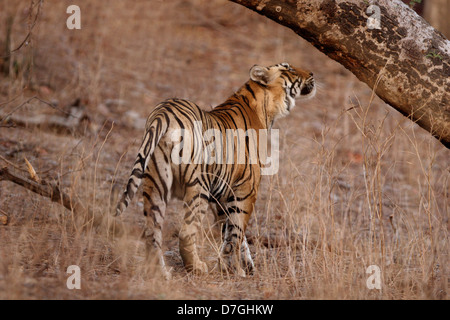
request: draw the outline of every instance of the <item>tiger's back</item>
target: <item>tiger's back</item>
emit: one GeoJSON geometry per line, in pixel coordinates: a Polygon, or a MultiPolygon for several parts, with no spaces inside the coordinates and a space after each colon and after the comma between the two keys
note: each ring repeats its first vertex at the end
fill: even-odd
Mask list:
{"type": "MultiPolygon", "coordinates": [[[[232,195],[233,188],[235,184],[245,183],[251,172],[255,181],[249,181],[251,186],[258,184],[260,177],[259,163],[247,164],[249,150],[243,149],[243,161],[239,161],[238,146],[238,141],[245,143],[245,133],[241,128],[251,128],[256,132],[263,128],[258,118],[240,117],[231,118],[225,116],[220,107],[210,112],[201,110],[196,104],[183,99],[170,99],[160,104],[149,118],[147,125],[147,131],[152,129],[152,124],[159,118],[170,124],[157,145],[148,164],[153,174],[143,174],[143,181],[150,180],[155,184],[155,191],[163,197],[166,202],[175,197],[184,200],[186,187],[196,183],[209,192],[208,198],[213,198],[220,202],[232,195]],[[228,134],[233,134],[233,146],[224,151],[224,144],[231,141],[228,134]],[[209,137],[208,131],[214,128],[220,133],[220,137],[209,137]],[[190,140],[193,144],[186,147],[186,140],[190,140]],[[214,149],[212,156],[208,149],[214,149]],[[215,153],[220,150],[222,151],[220,155],[215,153]]],[[[236,106],[240,106],[239,101],[235,101],[236,106]]]]}

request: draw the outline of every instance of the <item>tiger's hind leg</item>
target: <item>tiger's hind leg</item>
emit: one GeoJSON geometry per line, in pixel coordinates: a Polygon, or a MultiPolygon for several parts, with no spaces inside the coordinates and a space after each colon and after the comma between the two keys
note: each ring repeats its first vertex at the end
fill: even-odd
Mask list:
{"type": "MultiPolygon", "coordinates": [[[[148,263],[153,263],[156,258],[163,276],[167,279],[171,279],[171,272],[167,268],[164,258],[162,249],[163,241],[163,226],[167,202],[170,197],[170,186],[172,182],[171,170],[166,170],[164,162],[158,166],[152,161],[144,175],[143,187],[144,209],[144,214],[147,218],[146,225],[143,236],[146,244],[146,254],[148,263]],[[153,177],[148,173],[163,169],[163,170],[153,177]],[[159,173],[165,172],[164,177],[159,173]]],[[[170,169],[169,164],[167,164],[168,169],[170,169]]]]}
{"type": "MultiPolygon", "coordinates": [[[[144,209],[148,217],[146,226],[144,231],[143,236],[145,240],[146,248],[146,257],[147,263],[153,263],[155,258],[157,259],[160,269],[163,275],[167,279],[171,279],[171,272],[167,268],[164,258],[162,248],[163,237],[162,232],[162,226],[164,217],[165,205],[151,205],[151,209],[144,209]]],[[[145,204],[148,200],[144,200],[144,206],[146,206],[145,204]]]]}
{"type": "Polygon", "coordinates": [[[209,207],[208,198],[207,194],[197,188],[191,188],[186,192],[185,199],[185,215],[183,224],[179,234],[179,250],[186,270],[198,274],[204,274],[208,272],[208,268],[205,262],[200,260],[197,250],[197,237],[201,227],[201,223],[209,207]]]}
{"type": "MultiPolygon", "coordinates": [[[[247,239],[244,233],[243,240],[240,249],[240,263],[241,267],[245,272],[245,273],[249,275],[253,275],[256,269],[251,254],[247,239]]],[[[222,241],[226,240],[225,239],[226,229],[226,223],[229,216],[225,211],[223,205],[216,204],[213,208],[215,213],[216,223],[219,227],[221,231],[222,241]]],[[[224,270],[224,266],[221,266],[219,261],[219,269],[224,270]]]]}
{"type": "Polygon", "coordinates": [[[244,277],[248,274],[252,274],[254,270],[254,265],[245,235],[245,231],[251,214],[254,208],[254,204],[256,200],[256,196],[251,196],[242,200],[230,201],[226,206],[226,213],[227,217],[223,229],[223,243],[220,251],[220,255],[218,263],[220,270],[228,272],[229,271],[240,276],[244,277]]]}

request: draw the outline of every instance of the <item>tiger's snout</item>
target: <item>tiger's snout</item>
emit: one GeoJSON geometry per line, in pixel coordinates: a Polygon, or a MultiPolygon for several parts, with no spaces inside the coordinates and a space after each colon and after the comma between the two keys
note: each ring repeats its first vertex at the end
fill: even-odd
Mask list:
{"type": "Polygon", "coordinates": [[[310,78],[307,79],[303,85],[301,91],[301,98],[310,98],[314,96],[316,92],[315,80],[314,79],[312,76],[312,73],[310,73],[310,78]]]}

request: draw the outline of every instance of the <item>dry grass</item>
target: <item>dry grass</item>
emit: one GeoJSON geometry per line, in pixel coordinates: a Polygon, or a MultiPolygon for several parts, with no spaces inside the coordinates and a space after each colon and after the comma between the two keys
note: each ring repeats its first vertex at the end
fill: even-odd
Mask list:
{"type": "MultiPolygon", "coordinates": [[[[78,97],[89,111],[92,132],[81,136],[59,135],[47,130],[0,127],[0,156],[24,169],[24,155],[43,178],[59,180],[75,197],[92,206],[97,214],[107,214],[113,181],[126,181],[137,150],[146,116],[159,101],[176,96],[195,101],[207,109],[221,102],[247,80],[249,68],[255,64],[268,65],[284,61],[313,70],[321,86],[317,98],[296,108],[289,117],[278,122],[281,136],[280,173],[264,179],[249,231],[253,235],[251,248],[258,272],[250,278],[223,277],[214,273],[200,278],[185,273],[178,253],[177,244],[181,203],[170,205],[166,225],[166,259],[174,271],[174,279],[168,282],[155,275],[143,262],[145,249],[140,241],[131,237],[114,241],[91,222],[82,227],[72,215],[60,206],[5,182],[0,183],[0,209],[9,216],[10,224],[0,227],[0,299],[320,299],[448,299],[449,152],[428,134],[372,95],[371,91],[346,70],[326,57],[290,31],[241,7],[223,0],[205,1],[134,1],[132,6],[120,0],[108,3],[78,0],[82,13],[82,30],[66,30],[66,5],[60,1],[45,1],[40,21],[33,30],[33,41],[14,55],[16,75],[0,76],[0,111],[21,114],[58,113],[78,97]],[[368,290],[366,267],[377,264],[382,270],[382,290],[368,290]],[[78,264],[82,271],[82,290],[68,290],[66,268],[78,264]],[[58,110],[36,101],[15,110],[18,105],[35,95],[58,105],[58,110]],[[26,64],[31,58],[33,69],[29,72],[26,64]]],[[[0,48],[4,46],[7,16],[14,17],[11,47],[18,46],[27,34],[30,1],[4,1],[0,2],[0,48]]],[[[138,198],[130,207],[123,218],[131,224],[143,225],[142,205],[138,198]]],[[[216,257],[212,253],[218,245],[205,227],[203,254],[211,265],[216,257]]]]}

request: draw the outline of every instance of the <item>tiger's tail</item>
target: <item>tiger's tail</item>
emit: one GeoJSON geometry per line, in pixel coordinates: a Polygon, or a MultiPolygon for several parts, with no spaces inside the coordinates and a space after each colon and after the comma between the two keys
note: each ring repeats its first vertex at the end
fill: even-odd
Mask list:
{"type": "Polygon", "coordinates": [[[153,153],[160,140],[167,130],[169,124],[158,121],[152,121],[147,128],[131,173],[126,187],[116,208],[115,216],[119,216],[124,211],[125,211],[129,204],[131,202],[141,183],[144,172],[153,153]]]}

